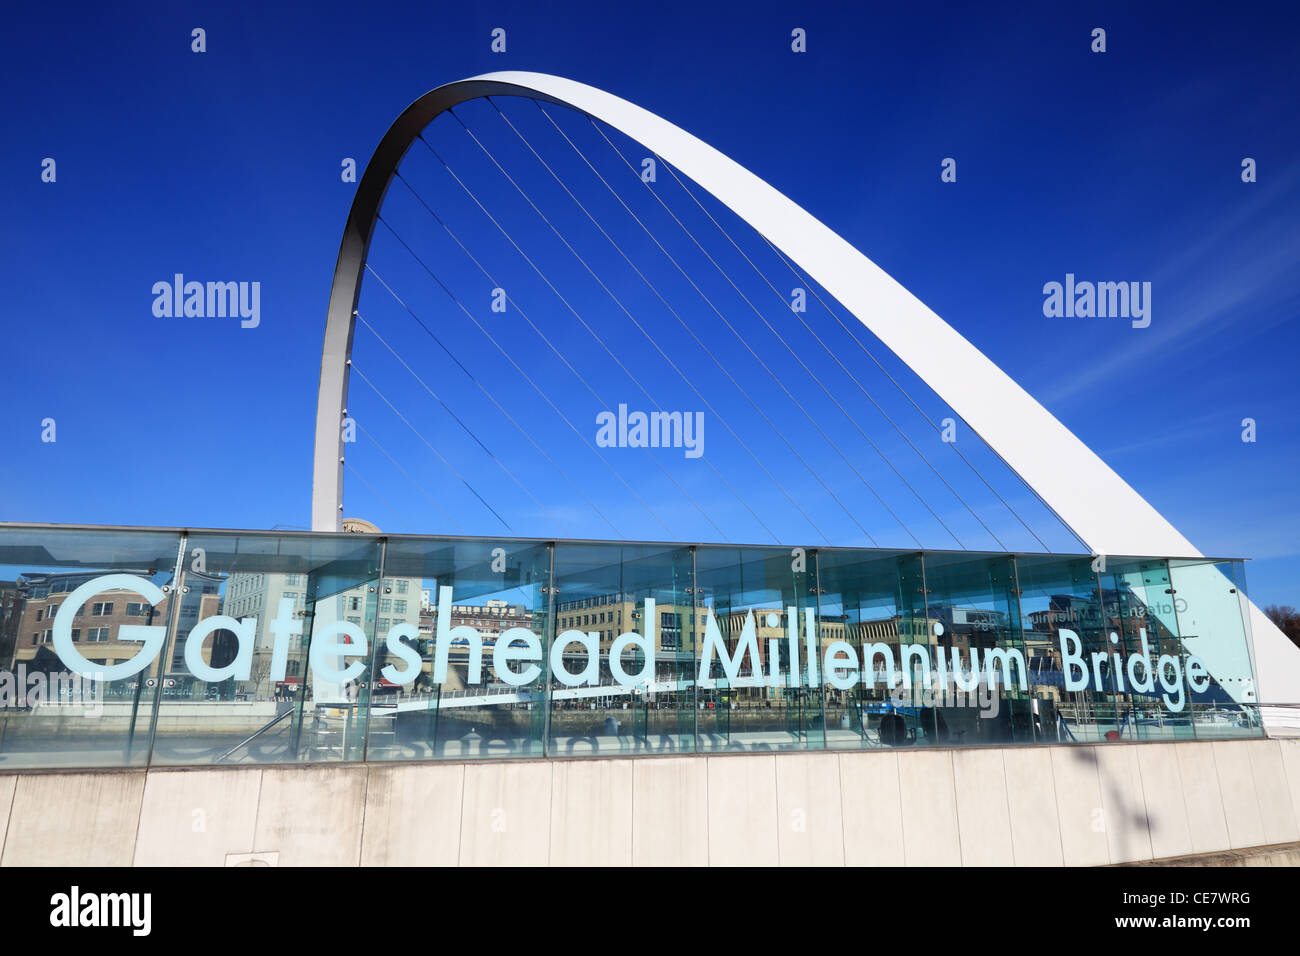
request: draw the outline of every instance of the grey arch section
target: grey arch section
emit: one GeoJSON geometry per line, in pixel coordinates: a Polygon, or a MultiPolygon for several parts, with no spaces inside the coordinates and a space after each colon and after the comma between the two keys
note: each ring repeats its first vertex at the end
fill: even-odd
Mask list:
{"type": "Polygon", "coordinates": [[[415,139],[437,116],[460,103],[491,95],[518,95],[566,105],[551,96],[517,83],[480,79],[469,79],[448,84],[426,93],[405,109],[388,129],[367,164],[356,191],[345,227],[330,293],[321,362],[315,435],[311,526],[314,531],[341,531],[344,458],[342,424],[345,416],[356,311],[369,248],[380,209],[397,168],[415,139]]]}
{"type": "MultiPolygon", "coordinates": [[[[439,114],[459,103],[489,95],[520,95],[576,109],[598,119],[657,153],[738,215],[814,279],[918,375],[1097,554],[1201,558],[1200,552],[1112,469],[992,361],[882,269],[798,205],[731,159],[660,117],[604,91],[553,75],[502,71],[437,87],[411,104],[389,128],[365,169],[348,217],[330,294],[319,384],[313,479],[312,528],[318,531],[340,531],[343,478],[342,420],[345,414],[349,364],[361,278],[378,213],[395,170],[415,138],[439,114]]],[[[1254,635],[1261,701],[1300,703],[1300,653],[1256,606],[1243,600],[1254,635]]]]}

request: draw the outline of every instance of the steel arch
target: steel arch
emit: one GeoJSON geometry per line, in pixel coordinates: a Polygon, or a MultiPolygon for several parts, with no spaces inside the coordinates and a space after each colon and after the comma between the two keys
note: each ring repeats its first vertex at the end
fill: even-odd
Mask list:
{"type": "MultiPolygon", "coordinates": [[[[343,445],[341,424],[345,414],[350,356],[362,273],[379,210],[396,168],[420,132],[441,113],[465,101],[491,95],[518,95],[566,106],[594,117],[658,154],[748,223],[818,283],[927,383],[1006,464],[1097,554],[1201,557],[1200,552],[1112,469],[992,361],[871,260],[783,194],[729,158],[673,124],[612,94],[558,76],[509,70],[470,78],[436,88],[413,102],[388,129],[366,167],[348,217],[331,288],[319,381],[313,477],[312,528],[319,531],[339,530],[342,507],[343,445]]],[[[1286,637],[1252,604],[1250,618],[1256,637],[1259,675],[1278,665],[1291,675],[1286,693],[1273,696],[1276,702],[1300,697],[1300,662],[1286,637]]]]}

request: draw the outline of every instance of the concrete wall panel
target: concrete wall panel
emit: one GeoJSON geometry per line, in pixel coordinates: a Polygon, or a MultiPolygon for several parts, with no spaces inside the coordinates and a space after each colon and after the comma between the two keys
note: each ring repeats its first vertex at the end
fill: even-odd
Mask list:
{"type": "Polygon", "coordinates": [[[13,798],[16,786],[17,776],[0,776],[0,853],[3,850],[13,798]]]}
{"type": "Polygon", "coordinates": [[[1300,841],[1300,822],[1293,806],[1285,767],[1283,763],[1282,740],[1257,740],[1242,744],[1248,749],[1264,831],[1264,844],[1275,844],[1300,841]]]}
{"type": "Polygon", "coordinates": [[[1091,865],[1243,851],[1263,845],[1300,842],[1300,740],[1272,739],[987,749],[695,755],[663,758],[393,764],[16,774],[0,776],[0,865],[210,865],[264,861],[277,865],[842,865],[1091,865]]]}
{"type": "Polygon", "coordinates": [[[906,866],[956,866],[962,864],[951,752],[912,751],[899,754],[899,777],[906,866]]]}
{"type": "Polygon", "coordinates": [[[456,764],[415,764],[377,765],[368,767],[360,864],[367,866],[456,866],[460,855],[461,808],[465,766],[456,764]]]}
{"type": "Polygon", "coordinates": [[[1192,839],[1177,751],[1181,745],[1163,743],[1135,746],[1144,797],[1153,858],[1158,859],[1184,855],[1192,852],[1192,839]]]}
{"type": "Polygon", "coordinates": [[[707,760],[696,757],[633,760],[633,864],[639,866],[703,866],[709,863],[707,760]]]}
{"type": "Polygon", "coordinates": [[[892,751],[840,753],[839,758],[845,864],[853,866],[901,866],[905,863],[902,823],[902,809],[899,778],[899,753],[892,751]]]}
{"type": "Polygon", "coordinates": [[[982,750],[953,751],[953,764],[962,861],[965,866],[1009,866],[1014,864],[1014,857],[1003,750],[982,750]]]}
{"type": "Polygon", "coordinates": [[[708,757],[708,793],[709,861],[711,865],[748,865],[773,866],[779,863],[777,832],[776,755],[768,754],[708,757]]]}
{"type": "Polygon", "coordinates": [[[776,759],[778,850],[780,863],[784,866],[839,866],[844,864],[844,834],[838,757],[834,753],[782,755],[776,759]]]}
{"type": "Polygon", "coordinates": [[[1179,765],[1191,839],[1191,853],[1211,852],[1230,849],[1230,841],[1212,743],[1186,741],[1174,745],[1179,765]]]}
{"type": "Polygon", "coordinates": [[[1211,744],[1216,768],[1231,848],[1235,849],[1261,845],[1265,842],[1264,828],[1254,781],[1254,775],[1247,741],[1218,741],[1211,744]]]}
{"type": "Polygon", "coordinates": [[[260,853],[278,853],[278,866],[355,866],[359,863],[366,788],[367,768],[314,766],[263,769],[253,850],[260,853]]]}
{"type": "Polygon", "coordinates": [[[550,808],[554,762],[503,761],[498,763],[470,764],[465,765],[464,797],[461,816],[460,865],[522,865],[539,866],[548,864],[550,847],[550,808]]]}
{"type": "Polygon", "coordinates": [[[145,783],[145,773],[135,771],[52,774],[21,774],[16,782],[0,866],[129,866],[132,861],[145,783]]]}
{"type": "Polygon", "coordinates": [[[1300,738],[1284,738],[1277,740],[1280,750],[1290,792],[1292,805],[1298,822],[1300,822],[1300,738]]]}
{"type": "Polygon", "coordinates": [[[1153,849],[1139,763],[1139,746],[1118,745],[1096,747],[1103,816],[1103,822],[1111,863],[1118,863],[1153,859],[1153,849]]]}
{"type": "Polygon", "coordinates": [[[254,851],[254,840],[263,768],[232,770],[157,771],[147,774],[133,862],[138,866],[224,866],[228,854],[246,854],[254,851]]]}
{"type": "Polygon", "coordinates": [[[1063,862],[1060,827],[1050,751],[1043,748],[1021,747],[1004,750],[1003,759],[1006,778],[1014,861],[1017,866],[1060,866],[1063,862]]]}
{"type": "Polygon", "coordinates": [[[633,801],[634,760],[609,760],[591,761],[575,760],[558,762],[554,766],[551,800],[550,835],[550,866],[630,866],[632,861],[633,801]]]}
{"type": "Polygon", "coordinates": [[[1064,864],[1068,866],[1106,865],[1110,859],[1100,787],[1100,778],[1096,748],[1091,746],[1050,747],[1064,864]]]}

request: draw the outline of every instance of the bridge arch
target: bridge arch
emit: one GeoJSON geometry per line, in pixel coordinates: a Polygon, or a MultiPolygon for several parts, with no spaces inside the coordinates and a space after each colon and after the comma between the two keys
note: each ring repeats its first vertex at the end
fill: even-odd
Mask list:
{"type": "MultiPolygon", "coordinates": [[[[388,129],[367,165],[349,213],[331,288],[321,363],[315,437],[312,506],[312,530],[339,531],[342,517],[343,457],[342,421],[346,413],[349,365],[362,272],[380,208],[397,167],[417,136],[441,113],[461,103],[486,96],[523,96],[575,109],[610,126],[654,152],[733,211],[811,277],[907,365],[1097,554],[1201,557],[1196,548],[1098,456],[984,354],[866,256],[786,196],[714,148],[657,115],[602,90],[554,75],[506,70],[439,86],[413,102],[388,129]]],[[[1300,658],[1282,633],[1251,604],[1260,678],[1265,680],[1272,662],[1291,674],[1288,686],[1300,686],[1300,658]]]]}

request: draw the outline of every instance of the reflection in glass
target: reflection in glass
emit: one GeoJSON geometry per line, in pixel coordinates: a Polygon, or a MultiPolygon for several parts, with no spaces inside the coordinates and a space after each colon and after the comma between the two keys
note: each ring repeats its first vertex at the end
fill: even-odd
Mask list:
{"type": "Polygon", "coordinates": [[[1262,735],[1241,561],[1047,554],[1005,554],[330,534],[51,528],[0,526],[0,768],[197,765],[920,747],[1193,739],[1262,735]]]}
{"type": "Polygon", "coordinates": [[[49,529],[5,529],[0,536],[0,601],[3,605],[5,631],[0,643],[0,766],[11,768],[138,766],[147,763],[159,677],[159,653],[167,638],[176,607],[175,571],[180,537],[175,533],[49,529]],[[110,589],[95,583],[110,575],[121,585],[110,589]],[[59,629],[64,632],[67,652],[59,650],[59,629]]]}

